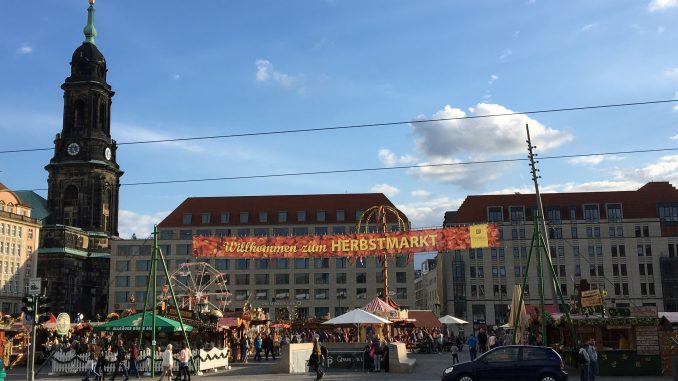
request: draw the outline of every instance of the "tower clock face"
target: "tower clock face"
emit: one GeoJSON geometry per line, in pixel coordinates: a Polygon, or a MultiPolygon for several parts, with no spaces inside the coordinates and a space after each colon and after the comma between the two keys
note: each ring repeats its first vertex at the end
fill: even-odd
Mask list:
{"type": "Polygon", "coordinates": [[[73,156],[77,155],[80,151],[80,146],[76,143],[70,143],[67,147],[67,151],[69,155],[73,156]]]}
{"type": "Polygon", "coordinates": [[[108,147],[106,147],[104,153],[104,155],[106,160],[111,160],[112,154],[111,149],[108,147]]]}

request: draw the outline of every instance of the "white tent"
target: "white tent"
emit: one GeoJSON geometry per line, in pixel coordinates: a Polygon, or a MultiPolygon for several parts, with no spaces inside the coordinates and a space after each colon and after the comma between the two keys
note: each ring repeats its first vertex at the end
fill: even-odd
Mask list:
{"type": "Polygon", "coordinates": [[[321,324],[338,325],[361,324],[392,324],[389,320],[384,319],[361,309],[355,309],[329,320],[321,324]]]}
{"type": "Polygon", "coordinates": [[[468,322],[458,318],[448,315],[442,316],[444,317],[439,318],[440,323],[443,324],[452,324],[461,325],[468,324],[468,322]]]}

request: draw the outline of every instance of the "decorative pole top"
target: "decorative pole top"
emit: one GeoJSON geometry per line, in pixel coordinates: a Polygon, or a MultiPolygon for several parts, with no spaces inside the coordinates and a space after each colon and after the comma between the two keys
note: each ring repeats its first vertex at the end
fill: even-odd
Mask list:
{"type": "Polygon", "coordinates": [[[95,0],[89,0],[88,15],[88,19],[87,24],[83,30],[86,38],[85,42],[88,43],[95,44],[95,39],[97,35],[97,32],[94,26],[94,13],[95,11],[93,7],[95,0]]]}

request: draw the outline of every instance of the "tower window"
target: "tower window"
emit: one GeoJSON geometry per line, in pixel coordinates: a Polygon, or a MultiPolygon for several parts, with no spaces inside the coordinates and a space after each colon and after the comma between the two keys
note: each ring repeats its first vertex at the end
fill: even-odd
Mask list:
{"type": "Polygon", "coordinates": [[[85,109],[84,111],[85,106],[84,102],[81,100],[77,100],[75,103],[73,113],[73,123],[75,128],[83,128],[84,126],[84,117],[85,109]]]}
{"type": "Polygon", "coordinates": [[[69,226],[75,226],[77,222],[78,214],[77,216],[78,194],[78,189],[73,185],[69,185],[64,192],[63,197],[63,224],[69,226]]]}

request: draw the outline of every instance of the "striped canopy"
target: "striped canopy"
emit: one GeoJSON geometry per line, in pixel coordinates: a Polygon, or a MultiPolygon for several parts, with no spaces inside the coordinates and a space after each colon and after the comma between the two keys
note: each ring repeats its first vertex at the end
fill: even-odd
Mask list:
{"type": "Polygon", "coordinates": [[[391,306],[378,297],[376,297],[368,303],[362,307],[363,310],[374,313],[375,312],[390,313],[388,312],[397,310],[391,306]]]}

